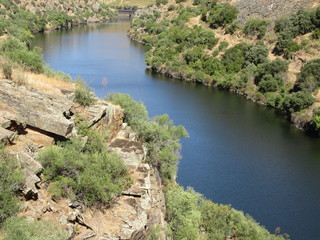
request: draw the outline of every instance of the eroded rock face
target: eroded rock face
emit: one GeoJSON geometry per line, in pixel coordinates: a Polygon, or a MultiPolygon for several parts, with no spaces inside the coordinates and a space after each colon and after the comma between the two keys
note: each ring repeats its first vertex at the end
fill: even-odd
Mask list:
{"type": "Polygon", "coordinates": [[[24,124],[64,137],[68,137],[72,134],[74,127],[74,123],[67,119],[64,115],[65,112],[69,111],[73,104],[73,103],[63,95],[51,95],[41,92],[41,93],[33,89],[28,89],[23,86],[18,86],[11,81],[7,80],[0,80],[0,100],[2,107],[0,110],[0,114],[2,117],[2,124],[9,120],[24,124]]]}
{"type": "Polygon", "coordinates": [[[27,200],[31,199],[35,199],[34,200],[38,198],[38,185],[41,181],[40,177],[39,176],[42,171],[43,171],[43,167],[39,162],[35,160],[35,158],[38,154],[38,150],[39,146],[36,145],[31,143],[27,143],[23,148],[14,150],[10,150],[7,152],[17,159],[19,165],[22,169],[25,176],[25,182],[21,190],[24,196],[27,200]]]}
{"type": "Polygon", "coordinates": [[[89,106],[85,107],[75,104],[72,109],[72,112],[75,113],[74,117],[70,119],[76,121],[77,114],[81,114],[81,118],[86,124],[89,127],[95,126],[98,129],[102,127],[106,127],[108,128],[112,138],[116,136],[120,130],[123,122],[124,114],[120,107],[111,104],[102,100],[98,100],[97,102],[89,106]]]}

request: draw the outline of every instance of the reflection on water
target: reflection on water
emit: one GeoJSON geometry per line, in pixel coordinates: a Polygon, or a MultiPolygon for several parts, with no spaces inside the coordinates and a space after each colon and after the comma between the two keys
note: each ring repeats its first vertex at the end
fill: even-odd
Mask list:
{"type": "Polygon", "coordinates": [[[36,36],[36,44],[44,49],[44,58],[54,69],[64,71],[75,77],[79,75],[85,79],[94,90],[98,96],[103,97],[108,92],[118,92],[129,93],[136,99],[145,103],[151,115],[168,113],[175,123],[185,125],[191,137],[183,140],[183,158],[179,166],[178,182],[184,186],[191,186],[215,202],[229,204],[251,215],[273,232],[276,227],[280,226],[283,232],[288,232],[295,240],[318,239],[320,204],[320,141],[306,136],[268,108],[257,105],[236,95],[203,86],[166,78],[146,71],[144,60],[144,49],[141,45],[131,42],[127,37],[128,21],[120,20],[114,23],[86,25],[67,30],[50,32],[36,36]],[[107,78],[107,89],[102,88],[102,78],[107,78]]]}

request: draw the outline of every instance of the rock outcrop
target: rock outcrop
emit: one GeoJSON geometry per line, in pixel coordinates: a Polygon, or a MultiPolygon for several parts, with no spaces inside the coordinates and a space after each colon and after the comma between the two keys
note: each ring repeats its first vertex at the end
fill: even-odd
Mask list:
{"type": "MultiPolygon", "coordinates": [[[[114,202],[110,207],[93,208],[89,209],[77,202],[72,202],[63,198],[53,199],[46,189],[46,184],[39,179],[37,173],[41,172],[42,166],[37,163],[24,151],[18,157],[19,161],[26,166],[26,171],[30,174],[25,189],[25,194],[28,194],[30,200],[25,202],[21,216],[33,219],[39,219],[53,221],[69,231],[69,239],[79,240],[88,239],[95,239],[116,240],[120,239],[141,240],[147,239],[148,232],[155,226],[159,226],[163,230],[165,226],[164,218],[165,210],[165,204],[160,177],[157,171],[149,166],[145,159],[146,153],[142,143],[123,137],[123,133],[114,138],[110,145],[110,150],[114,151],[123,159],[129,170],[133,183],[131,187],[123,192],[121,196],[117,197],[114,202]]],[[[128,131],[128,135],[132,134],[131,128],[127,126],[121,131],[128,131]]]]}
{"type": "Polygon", "coordinates": [[[0,125],[8,124],[8,121],[25,124],[38,129],[64,137],[68,137],[73,133],[74,127],[74,123],[67,119],[65,115],[70,110],[73,105],[73,102],[63,95],[50,95],[47,93],[40,92],[34,89],[29,89],[24,86],[19,86],[9,80],[0,80],[0,100],[1,104],[0,113],[0,125]]]}

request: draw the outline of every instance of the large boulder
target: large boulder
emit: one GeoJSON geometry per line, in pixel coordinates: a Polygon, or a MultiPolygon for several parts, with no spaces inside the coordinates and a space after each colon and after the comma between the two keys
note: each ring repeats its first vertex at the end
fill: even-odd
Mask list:
{"type": "Polygon", "coordinates": [[[63,95],[51,95],[47,93],[40,92],[34,89],[30,89],[24,86],[19,86],[8,80],[0,80],[0,100],[1,104],[0,113],[2,117],[2,124],[9,120],[19,123],[22,123],[43,131],[65,137],[69,137],[72,133],[74,128],[74,123],[66,118],[66,113],[68,113],[74,103],[63,95]]]}

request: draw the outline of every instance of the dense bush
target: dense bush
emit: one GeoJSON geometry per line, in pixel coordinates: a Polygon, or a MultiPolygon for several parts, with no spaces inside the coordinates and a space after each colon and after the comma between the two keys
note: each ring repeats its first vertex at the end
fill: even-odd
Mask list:
{"type": "Polygon", "coordinates": [[[2,144],[0,147],[0,225],[9,217],[15,214],[19,210],[18,201],[16,194],[23,182],[23,175],[22,171],[18,167],[18,165],[15,159],[4,152],[2,144]]]}
{"type": "Polygon", "coordinates": [[[63,230],[58,226],[45,221],[29,220],[17,217],[12,217],[7,219],[0,230],[4,233],[4,237],[0,239],[7,240],[63,240],[67,239],[67,231],[63,230]]]}
{"type": "Polygon", "coordinates": [[[89,87],[82,79],[78,78],[76,81],[77,87],[75,91],[75,97],[74,101],[84,106],[88,106],[97,101],[97,99],[93,93],[92,93],[90,88],[89,87]]]}
{"type": "Polygon", "coordinates": [[[184,55],[184,59],[186,60],[187,64],[193,63],[196,62],[196,61],[201,59],[203,55],[203,47],[201,46],[197,46],[199,47],[196,47],[192,49],[187,51],[184,55]]]}
{"type": "Polygon", "coordinates": [[[44,64],[44,62],[40,53],[40,49],[39,48],[35,48],[30,50],[25,44],[14,37],[10,37],[1,43],[0,48],[1,54],[5,55],[6,56],[11,60],[26,67],[35,72],[43,72],[44,64]]]}
{"type": "Polygon", "coordinates": [[[286,96],[285,97],[283,103],[283,108],[287,113],[291,113],[300,111],[309,107],[313,104],[315,100],[311,95],[311,94],[305,91],[297,91],[299,92],[294,92],[289,94],[286,96]]]}
{"type": "Polygon", "coordinates": [[[317,132],[319,135],[320,131],[320,109],[319,107],[315,109],[314,108],[312,119],[310,122],[310,125],[313,131],[317,132]]]}
{"type": "Polygon", "coordinates": [[[139,132],[144,142],[146,142],[148,160],[151,164],[159,169],[162,179],[165,181],[174,179],[176,174],[178,161],[180,158],[179,152],[180,146],[179,140],[183,137],[187,136],[185,129],[181,126],[173,126],[173,122],[169,120],[168,115],[157,116],[152,119],[148,119],[148,114],[145,107],[142,103],[134,101],[128,94],[111,94],[107,99],[113,103],[120,105],[125,113],[126,119],[133,128],[139,132]]]}
{"type": "Polygon", "coordinates": [[[182,188],[178,186],[171,186],[166,193],[167,220],[170,228],[169,234],[172,239],[196,240],[205,239],[224,240],[230,238],[230,237],[241,240],[281,240],[285,239],[282,235],[276,236],[271,234],[263,227],[256,222],[249,216],[245,215],[241,212],[234,209],[227,205],[219,205],[207,200],[190,188],[186,191],[182,188]]]}
{"type": "Polygon", "coordinates": [[[269,52],[268,48],[264,45],[257,44],[257,45],[250,46],[249,48],[245,54],[245,61],[248,63],[252,63],[256,65],[263,63],[267,61],[268,54],[269,52]]]}
{"type": "Polygon", "coordinates": [[[133,128],[138,129],[139,129],[141,125],[148,121],[148,113],[143,103],[134,101],[130,96],[131,95],[125,94],[112,93],[108,96],[107,100],[113,103],[113,104],[120,105],[122,109],[123,109],[125,114],[125,118],[124,121],[130,124],[133,128]]]}
{"type": "Polygon", "coordinates": [[[242,68],[245,62],[245,57],[246,53],[249,48],[249,45],[245,44],[238,44],[232,48],[227,49],[222,58],[222,62],[225,66],[228,72],[239,72],[242,68]]]}
{"type": "Polygon", "coordinates": [[[156,5],[159,6],[162,4],[164,5],[168,3],[168,0],[156,0],[156,5]]]}
{"type": "Polygon", "coordinates": [[[246,36],[253,37],[257,37],[257,39],[262,39],[265,35],[267,30],[268,22],[264,20],[256,19],[249,19],[246,23],[243,32],[244,32],[246,36]]]}
{"type": "Polygon", "coordinates": [[[279,76],[275,76],[275,77],[270,74],[267,74],[263,76],[261,80],[260,80],[258,85],[260,93],[261,92],[274,92],[278,90],[279,86],[281,86],[283,85],[283,81],[279,76]]]}
{"type": "Polygon", "coordinates": [[[320,38],[320,28],[317,28],[313,33],[311,36],[312,40],[313,39],[319,40],[320,38]]]}
{"type": "Polygon", "coordinates": [[[297,85],[299,89],[304,89],[310,92],[314,91],[314,90],[320,86],[320,59],[315,59],[308,62],[302,67],[297,79],[297,85]]]}
{"type": "Polygon", "coordinates": [[[11,80],[12,78],[12,63],[9,61],[5,61],[1,63],[1,66],[4,78],[7,79],[11,80]]]}
{"type": "Polygon", "coordinates": [[[288,69],[288,62],[283,60],[279,58],[276,59],[272,61],[269,61],[265,63],[259,65],[258,70],[260,76],[267,75],[265,74],[270,74],[273,76],[282,72],[286,72],[288,69]]]}
{"type": "Polygon", "coordinates": [[[204,21],[205,21],[213,28],[224,27],[229,24],[230,24],[236,19],[238,12],[238,10],[234,7],[228,3],[224,3],[220,4],[210,4],[208,8],[207,9],[208,11],[203,13],[202,17],[204,21]]]}
{"type": "Polygon", "coordinates": [[[204,69],[205,73],[210,74],[208,75],[220,74],[224,73],[226,70],[225,66],[223,65],[219,59],[211,57],[207,59],[202,62],[203,66],[203,71],[204,69]]]}
{"type": "MultiPolygon", "coordinates": [[[[81,140],[73,140],[58,146],[51,147],[42,152],[38,159],[44,165],[44,175],[46,180],[50,182],[49,191],[54,195],[67,197],[82,202],[87,205],[93,205],[101,203],[105,204],[109,204],[114,197],[121,193],[122,189],[128,187],[129,181],[125,167],[122,161],[116,154],[106,151],[105,140],[98,137],[93,139],[99,143],[84,145],[81,140]],[[104,143],[104,149],[100,146],[104,143]]],[[[89,135],[89,138],[94,137],[89,135]]],[[[88,143],[93,142],[89,140],[88,143]]]]}
{"type": "Polygon", "coordinates": [[[69,25],[67,24],[72,21],[72,18],[65,13],[63,12],[52,9],[53,10],[49,10],[47,14],[47,21],[51,23],[53,27],[57,28],[61,28],[61,27],[69,25]]]}
{"type": "Polygon", "coordinates": [[[305,34],[314,30],[316,26],[315,23],[316,22],[315,17],[315,12],[311,10],[307,10],[302,8],[296,13],[287,18],[284,18],[277,20],[274,29],[278,36],[278,41],[275,47],[274,52],[278,54],[283,54],[287,55],[291,52],[297,50],[296,46],[293,45],[292,40],[296,36],[305,34]]]}

